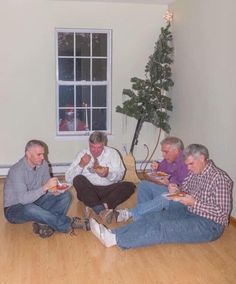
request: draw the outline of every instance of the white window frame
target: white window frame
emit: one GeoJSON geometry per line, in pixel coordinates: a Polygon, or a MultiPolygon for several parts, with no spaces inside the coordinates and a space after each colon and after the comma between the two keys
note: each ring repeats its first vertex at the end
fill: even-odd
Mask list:
{"type": "MultiPolygon", "coordinates": [[[[107,85],[107,95],[106,100],[107,104],[105,110],[106,108],[106,130],[101,130],[108,134],[111,134],[111,123],[112,101],[111,95],[112,85],[112,65],[111,67],[112,61],[112,54],[111,50],[112,46],[112,30],[108,29],[76,29],[60,28],[55,29],[56,40],[55,38],[56,44],[55,42],[56,50],[56,137],[75,137],[88,136],[95,130],[91,129],[87,129],[84,131],[59,131],[59,86],[74,85],[74,99],[76,95],[76,86],[91,86],[90,91],[90,97],[91,99],[92,86],[107,85]],[[107,57],[93,57],[90,50],[90,56],[86,57],[91,59],[98,58],[107,58],[107,81],[75,81],[75,70],[76,66],[75,62],[76,58],[81,58],[75,55],[75,39],[74,42],[74,56],[72,57],[74,60],[74,81],[63,81],[59,80],[59,58],[63,58],[58,55],[58,33],[62,32],[69,33],[74,33],[74,38],[76,33],[103,33],[107,34],[107,57]]],[[[90,72],[92,72],[91,64],[92,66],[92,60],[90,60],[90,72]]],[[[92,113],[90,110],[90,121],[92,121],[92,113]]],[[[92,49],[92,43],[89,48],[92,49]]],[[[91,73],[89,78],[92,78],[91,73]]],[[[90,37],[90,42],[91,44],[91,35],[90,37]]],[[[98,109],[102,109],[99,106],[98,109]]]]}

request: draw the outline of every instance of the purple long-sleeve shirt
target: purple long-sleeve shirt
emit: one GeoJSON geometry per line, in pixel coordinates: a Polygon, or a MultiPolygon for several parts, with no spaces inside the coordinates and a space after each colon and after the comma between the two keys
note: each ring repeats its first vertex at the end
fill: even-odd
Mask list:
{"type": "Polygon", "coordinates": [[[186,177],[188,173],[188,170],[186,165],[185,165],[182,152],[180,152],[175,161],[172,163],[167,162],[165,159],[160,162],[158,169],[158,171],[162,171],[168,174],[169,174],[169,179],[170,183],[174,183],[178,185],[181,185],[183,181],[186,177]]]}

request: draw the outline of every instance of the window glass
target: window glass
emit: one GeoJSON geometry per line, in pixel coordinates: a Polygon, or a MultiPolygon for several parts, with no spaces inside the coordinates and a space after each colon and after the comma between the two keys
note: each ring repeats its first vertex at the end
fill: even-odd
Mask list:
{"type": "Polygon", "coordinates": [[[90,56],[90,34],[88,33],[76,33],[76,56],[90,56]]]}
{"type": "Polygon", "coordinates": [[[92,60],[93,72],[93,81],[106,81],[107,77],[107,60],[105,59],[94,59],[92,60]]]}
{"type": "Polygon", "coordinates": [[[93,103],[93,107],[106,107],[107,103],[106,96],[106,86],[94,86],[93,88],[92,99],[93,103]]]}
{"type": "Polygon", "coordinates": [[[58,36],[58,55],[61,56],[71,56],[75,55],[73,53],[74,40],[73,33],[60,33],[59,31],[58,36]]]}
{"type": "Polygon", "coordinates": [[[92,47],[93,45],[92,54],[94,56],[99,56],[106,57],[107,55],[107,36],[104,34],[93,34],[92,37],[92,47]]]}

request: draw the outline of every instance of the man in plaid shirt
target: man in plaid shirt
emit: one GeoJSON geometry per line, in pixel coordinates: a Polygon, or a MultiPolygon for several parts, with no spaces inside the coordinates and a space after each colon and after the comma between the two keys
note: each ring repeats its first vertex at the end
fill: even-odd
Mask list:
{"type": "MultiPolygon", "coordinates": [[[[216,167],[211,159],[209,161],[209,153],[205,146],[198,144],[190,144],[184,151],[184,159],[190,173],[183,183],[181,189],[184,193],[180,195],[176,195],[168,198],[167,206],[160,212],[154,212],[143,215],[141,218],[125,226],[116,229],[110,230],[99,224],[93,219],[90,220],[91,231],[96,235],[105,246],[109,247],[115,245],[125,249],[164,243],[195,243],[213,241],[220,237],[228,223],[232,204],[232,191],[233,183],[229,176],[222,170],[216,167]]],[[[180,190],[176,186],[170,186],[169,191],[171,194],[180,190]]]]}

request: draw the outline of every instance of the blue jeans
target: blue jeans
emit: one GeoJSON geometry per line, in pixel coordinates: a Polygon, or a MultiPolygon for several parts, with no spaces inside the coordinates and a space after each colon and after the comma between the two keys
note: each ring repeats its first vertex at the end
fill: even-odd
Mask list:
{"type": "Polygon", "coordinates": [[[224,230],[224,226],[216,223],[212,221],[189,212],[186,206],[178,207],[174,207],[170,206],[167,210],[163,210],[160,212],[151,212],[142,216],[140,219],[123,227],[112,230],[112,232],[116,234],[117,245],[124,249],[167,243],[196,243],[207,242],[215,240],[221,236],[224,230]]]}
{"type": "Polygon", "coordinates": [[[137,220],[143,215],[149,212],[156,212],[160,211],[169,207],[170,202],[174,204],[171,206],[182,206],[179,202],[177,203],[169,200],[162,196],[163,193],[167,193],[167,186],[164,186],[156,184],[152,182],[146,181],[141,181],[139,184],[138,188],[137,201],[137,205],[133,208],[129,210],[132,214],[133,220],[137,220]]]}
{"type": "Polygon", "coordinates": [[[31,221],[39,223],[47,224],[56,231],[63,232],[65,233],[70,231],[71,227],[71,218],[65,215],[70,205],[72,197],[70,191],[65,192],[56,196],[52,194],[48,193],[42,196],[33,203],[25,204],[26,205],[20,204],[12,205],[5,210],[5,216],[7,220],[11,223],[15,224],[19,224],[31,221]]]}

